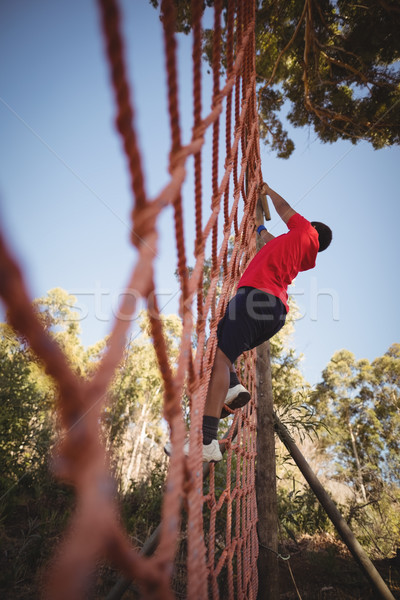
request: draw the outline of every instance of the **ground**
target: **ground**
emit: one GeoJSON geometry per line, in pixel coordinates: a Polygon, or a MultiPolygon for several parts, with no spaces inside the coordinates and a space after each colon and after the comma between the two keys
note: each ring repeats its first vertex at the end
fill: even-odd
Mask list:
{"type": "MultiPolygon", "coordinates": [[[[290,560],[279,560],[280,570],[280,600],[379,600],[379,598],[355,561],[342,543],[329,534],[304,536],[295,543],[291,541],[285,543],[280,550],[284,557],[290,556],[290,560]]],[[[374,562],[375,566],[390,589],[395,599],[400,600],[400,565],[396,559],[388,559],[374,562]]],[[[184,576],[184,558],[183,555],[175,587],[177,600],[186,598],[185,586],[183,582],[184,576]]],[[[123,596],[124,600],[137,600],[141,597],[131,587],[123,596]]],[[[224,590],[220,588],[220,600],[225,600],[229,597],[224,594],[224,590]]],[[[107,584],[113,587],[110,578],[107,584]]],[[[98,597],[105,599],[106,595],[98,597]]]]}
{"type": "MultiPolygon", "coordinates": [[[[279,549],[283,557],[291,556],[288,561],[279,559],[280,577],[280,600],[379,600],[377,595],[355,561],[342,543],[329,534],[322,534],[311,536],[304,536],[296,542],[289,540],[279,549]]],[[[5,600],[29,600],[40,597],[41,580],[52,548],[56,546],[60,538],[58,520],[56,529],[51,517],[44,521],[25,506],[15,506],[12,520],[7,527],[0,528],[0,580],[1,598],[5,600]]],[[[400,554],[396,557],[374,561],[375,566],[390,589],[395,599],[400,600],[400,554]]],[[[93,589],[88,596],[91,600],[104,600],[120,575],[108,565],[100,565],[93,583],[93,589]]],[[[176,584],[176,600],[185,599],[185,548],[183,548],[176,584]]],[[[123,596],[124,600],[133,600],[139,597],[131,587],[123,596]]],[[[220,600],[228,598],[221,589],[220,600]]]]}
{"type": "MultiPolygon", "coordinates": [[[[358,565],[342,543],[327,535],[317,536],[305,536],[295,544],[287,542],[281,550],[283,556],[291,555],[288,561],[280,560],[280,600],[378,600],[379,596],[373,589],[358,565]]],[[[396,599],[400,599],[400,565],[397,559],[386,559],[378,561],[374,561],[374,565],[396,599]]]]}

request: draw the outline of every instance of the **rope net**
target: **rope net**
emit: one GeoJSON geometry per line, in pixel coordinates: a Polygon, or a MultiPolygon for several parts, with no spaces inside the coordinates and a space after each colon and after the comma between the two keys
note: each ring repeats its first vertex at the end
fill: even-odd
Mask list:
{"type": "Polygon", "coordinates": [[[243,271],[255,251],[254,214],[262,178],[261,174],[255,88],[255,0],[227,1],[225,24],[226,42],[222,49],[222,0],[215,0],[212,57],[213,82],[212,103],[203,117],[201,65],[202,41],[202,2],[192,1],[193,63],[193,124],[191,142],[183,146],[181,137],[174,9],[173,0],[163,0],[161,8],[164,37],[171,139],[168,183],[156,198],[148,198],[135,125],[131,86],[127,79],[117,0],[98,0],[116,107],[116,124],[128,162],[133,201],[131,241],[137,249],[137,257],[127,288],[137,290],[137,295],[125,294],[118,312],[126,317],[115,321],[105,353],[93,377],[87,381],[74,374],[60,348],[43,329],[31,303],[21,270],[1,235],[0,244],[0,293],[7,307],[10,324],[24,336],[58,384],[59,393],[57,410],[62,431],[53,459],[54,474],[76,487],[76,507],[67,532],[53,559],[44,597],[62,599],[82,599],[98,558],[105,558],[137,583],[144,598],[171,599],[175,597],[171,583],[182,523],[182,506],[187,514],[186,596],[194,600],[210,598],[256,598],[258,542],[256,528],[257,515],[255,493],[256,424],[255,391],[255,351],[248,352],[236,369],[253,400],[241,411],[237,411],[224,441],[224,462],[210,465],[209,480],[203,484],[202,447],[202,420],[204,404],[216,348],[216,327],[243,271]],[[124,351],[130,314],[133,318],[138,296],[145,300],[158,362],[164,385],[164,416],[171,432],[172,450],[165,489],[158,547],[153,557],[144,557],[131,543],[120,522],[108,459],[100,434],[101,415],[107,396],[107,388],[124,351]],[[169,206],[173,206],[183,330],[178,365],[170,365],[156,296],[154,269],[158,235],[157,226],[160,216],[169,206]],[[195,217],[194,268],[188,269],[183,213],[182,187],[191,160],[195,170],[193,196],[195,217]],[[207,215],[204,208],[202,154],[208,129],[212,138],[212,196],[207,215]],[[186,430],[182,407],[184,393],[189,399],[190,421],[190,454],[186,459],[183,452],[186,430]],[[203,270],[207,248],[211,248],[211,284],[205,289],[203,270]],[[220,73],[222,50],[226,67],[223,81],[220,73]],[[224,131],[225,147],[219,142],[224,131]]]}

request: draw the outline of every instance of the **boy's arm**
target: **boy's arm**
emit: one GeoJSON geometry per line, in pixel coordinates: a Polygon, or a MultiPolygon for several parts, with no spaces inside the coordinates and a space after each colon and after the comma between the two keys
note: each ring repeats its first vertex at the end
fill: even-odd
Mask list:
{"type": "Polygon", "coordinates": [[[269,195],[271,199],[278,214],[285,223],[286,224],[293,215],[296,214],[296,211],[292,209],[290,205],[276,192],[269,187],[265,182],[263,185],[262,192],[269,195]]]}
{"type": "MultiPolygon", "coordinates": [[[[264,245],[276,237],[271,234],[271,233],[266,230],[268,229],[262,229],[259,236],[263,244],[264,245]]],[[[264,226],[264,222],[263,217],[259,217],[261,218],[256,218],[256,225],[257,229],[260,225],[264,226]]]]}
{"type": "Polygon", "coordinates": [[[262,230],[260,234],[260,237],[264,245],[276,237],[274,236],[265,229],[266,230],[262,230]]]}

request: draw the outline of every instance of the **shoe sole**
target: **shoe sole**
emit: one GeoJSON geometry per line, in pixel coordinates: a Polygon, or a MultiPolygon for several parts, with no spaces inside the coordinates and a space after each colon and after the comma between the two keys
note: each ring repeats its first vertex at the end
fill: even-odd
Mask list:
{"type": "Polygon", "coordinates": [[[228,405],[224,404],[224,406],[221,412],[221,417],[219,418],[224,418],[232,414],[236,410],[243,407],[250,401],[251,397],[250,393],[248,391],[244,391],[239,393],[237,397],[228,405]]]}

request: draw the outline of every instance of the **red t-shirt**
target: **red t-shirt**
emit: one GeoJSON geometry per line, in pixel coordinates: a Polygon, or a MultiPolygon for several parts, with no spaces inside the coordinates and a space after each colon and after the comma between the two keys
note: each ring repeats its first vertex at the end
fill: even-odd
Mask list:
{"type": "Polygon", "coordinates": [[[271,294],[281,299],[288,311],[288,299],[287,288],[300,271],[305,271],[314,267],[319,246],[318,234],[314,226],[297,212],[289,220],[287,224],[289,232],[279,236],[268,242],[253,258],[239,281],[238,288],[248,286],[256,288],[271,294]]]}

